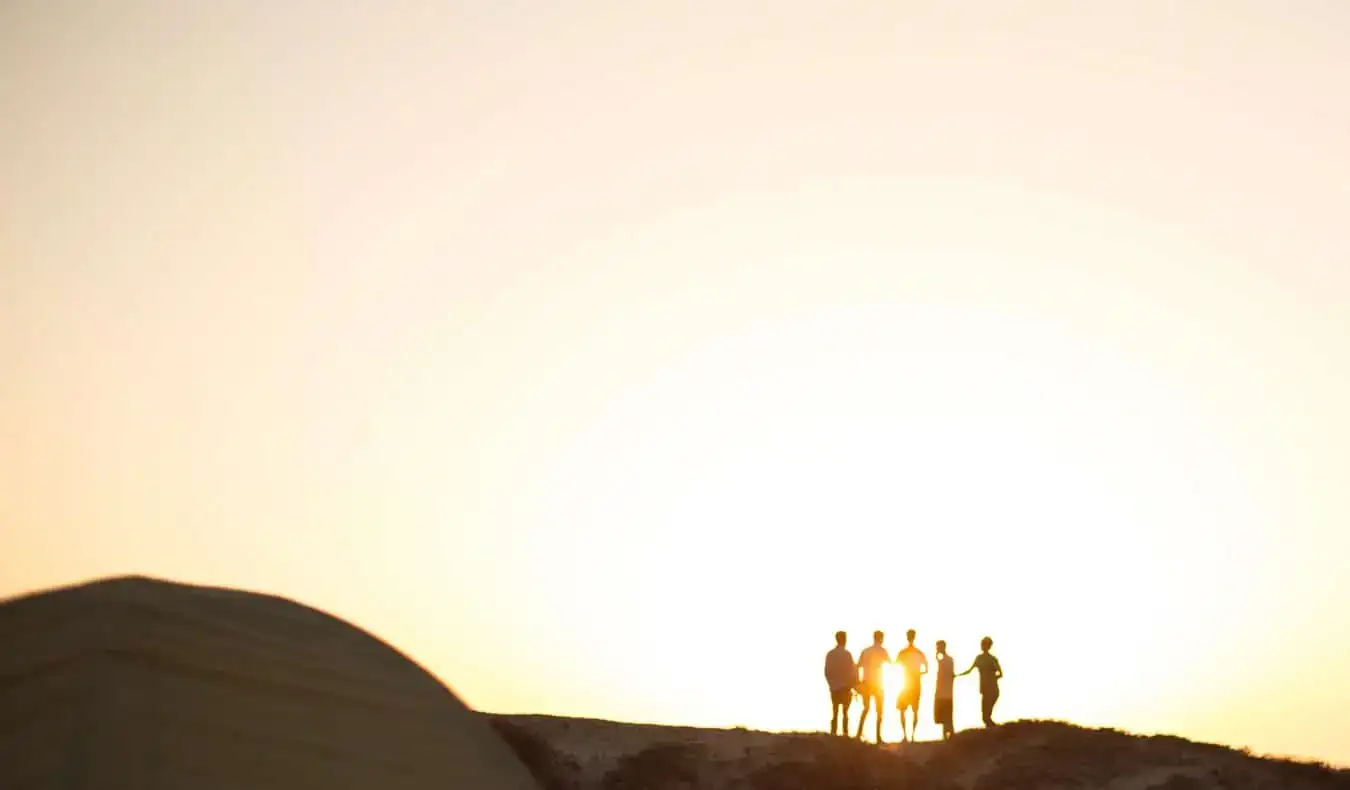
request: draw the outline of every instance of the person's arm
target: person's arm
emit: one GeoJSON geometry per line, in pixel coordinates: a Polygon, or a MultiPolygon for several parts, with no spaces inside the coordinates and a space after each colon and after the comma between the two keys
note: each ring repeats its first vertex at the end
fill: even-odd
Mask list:
{"type": "Polygon", "coordinates": [[[1000,679],[1004,676],[1001,668],[1001,663],[995,660],[995,678],[1000,679]]]}
{"type": "Polygon", "coordinates": [[[960,677],[968,675],[972,673],[976,668],[978,662],[973,662],[971,666],[965,671],[957,674],[956,677],[960,677]]]}
{"type": "Polygon", "coordinates": [[[927,674],[929,670],[928,664],[926,660],[926,656],[921,655],[921,659],[920,674],[927,674]]]}

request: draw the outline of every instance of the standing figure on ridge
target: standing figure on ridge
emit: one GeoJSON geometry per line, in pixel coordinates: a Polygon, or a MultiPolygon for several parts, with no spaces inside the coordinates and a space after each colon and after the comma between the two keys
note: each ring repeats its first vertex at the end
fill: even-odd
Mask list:
{"type": "Polygon", "coordinates": [[[970,668],[958,676],[965,676],[976,670],[979,670],[982,707],[982,719],[986,727],[996,726],[992,718],[993,708],[999,697],[999,681],[1003,675],[999,661],[989,652],[993,642],[991,638],[987,636],[981,640],[981,652],[974,660],[970,668]]]}
{"type": "Polygon", "coordinates": [[[937,677],[934,704],[934,720],[941,728],[943,741],[951,738],[954,733],[953,701],[954,695],[954,659],[947,653],[945,640],[937,640],[936,647],[937,677]]]}
{"type": "Polygon", "coordinates": [[[858,669],[853,657],[846,647],[847,635],[843,630],[835,633],[836,647],[828,652],[825,658],[824,675],[831,694],[832,714],[830,729],[831,736],[836,734],[842,711],[842,735],[846,738],[849,732],[849,720],[848,715],[853,694],[858,684],[858,669]]]}
{"type": "Polygon", "coordinates": [[[859,659],[859,666],[861,670],[861,682],[859,687],[862,697],[863,705],[856,737],[861,740],[867,715],[875,701],[876,725],[876,743],[882,743],[882,724],[884,705],[883,667],[892,662],[889,654],[883,645],[884,633],[878,629],[874,634],[874,643],[862,652],[859,659]]]}
{"type": "Polygon", "coordinates": [[[928,672],[926,657],[914,644],[916,632],[913,628],[906,632],[907,646],[897,653],[895,662],[903,667],[904,687],[897,693],[896,704],[902,727],[902,741],[917,740],[917,726],[919,719],[919,713],[921,690],[921,677],[928,672]],[[906,710],[912,713],[909,725],[906,724],[906,710]]]}

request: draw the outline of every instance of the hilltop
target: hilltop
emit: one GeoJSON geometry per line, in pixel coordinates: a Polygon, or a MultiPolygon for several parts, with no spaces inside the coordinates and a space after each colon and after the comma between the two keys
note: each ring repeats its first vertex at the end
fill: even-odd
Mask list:
{"type": "Polygon", "coordinates": [[[1032,790],[1039,788],[1134,790],[1323,790],[1350,789],[1350,771],[1315,763],[1256,756],[1244,751],[1167,736],[1138,736],[1110,729],[1091,729],[1054,721],[1018,721],[990,730],[978,729],[960,732],[951,742],[877,746],[819,734],[780,734],[755,731],[673,727],[542,716],[490,715],[489,719],[535,775],[544,790],[656,790],[673,787],[695,790],[863,790],[1032,790]]]}

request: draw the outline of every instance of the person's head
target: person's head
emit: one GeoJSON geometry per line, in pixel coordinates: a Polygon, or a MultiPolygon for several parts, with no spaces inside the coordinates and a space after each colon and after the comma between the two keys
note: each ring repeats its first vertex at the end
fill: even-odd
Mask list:
{"type": "Polygon", "coordinates": [[[835,635],[836,642],[839,647],[843,647],[846,645],[847,637],[846,632],[841,630],[836,632],[835,635]]]}
{"type": "Polygon", "coordinates": [[[879,645],[883,644],[884,638],[884,632],[880,630],[877,630],[873,632],[874,644],[879,645]]]}
{"type": "Polygon", "coordinates": [[[911,645],[913,644],[916,638],[916,631],[913,629],[909,629],[906,633],[907,642],[911,645]]]}
{"type": "Polygon", "coordinates": [[[993,641],[991,637],[985,636],[981,641],[980,645],[983,652],[988,652],[992,647],[993,641]]]}
{"type": "Polygon", "coordinates": [[[945,640],[938,640],[936,643],[936,651],[939,656],[944,656],[946,653],[946,644],[945,640]]]}

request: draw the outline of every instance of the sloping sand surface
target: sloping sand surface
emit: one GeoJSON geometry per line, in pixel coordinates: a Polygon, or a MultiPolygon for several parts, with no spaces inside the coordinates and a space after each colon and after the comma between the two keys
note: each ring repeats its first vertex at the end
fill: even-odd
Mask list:
{"type": "Polygon", "coordinates": [[[1033,790],[1037,788],[1104,788],[1108,790],[1256,790],[1260,788],[1350,790],[1350,772],[1316,764],[1257,757],[1233,749],[1171,737],[1140,737],[1112,730],[1087,729],[1060,722],[1016,722],[993,729],[964,731],[948,743],[929,742],[881,747],[818,734],[774,734],[755,731],[665,727],[540,716],[492,716],[492,720],[546,790],[612,790],[673,787],[736,790],[845,790],[856,788],[971,790],[1033,790]]]}
{"type": "Polygon", "coordinates": [[[537,787],[523,766],[486,723],[414,662],[360,629],[314,609],[277,597],[130,577],[44,592],[0,603],[0,789],[163,788],[366,788],[528,790],[537,787]]]}

